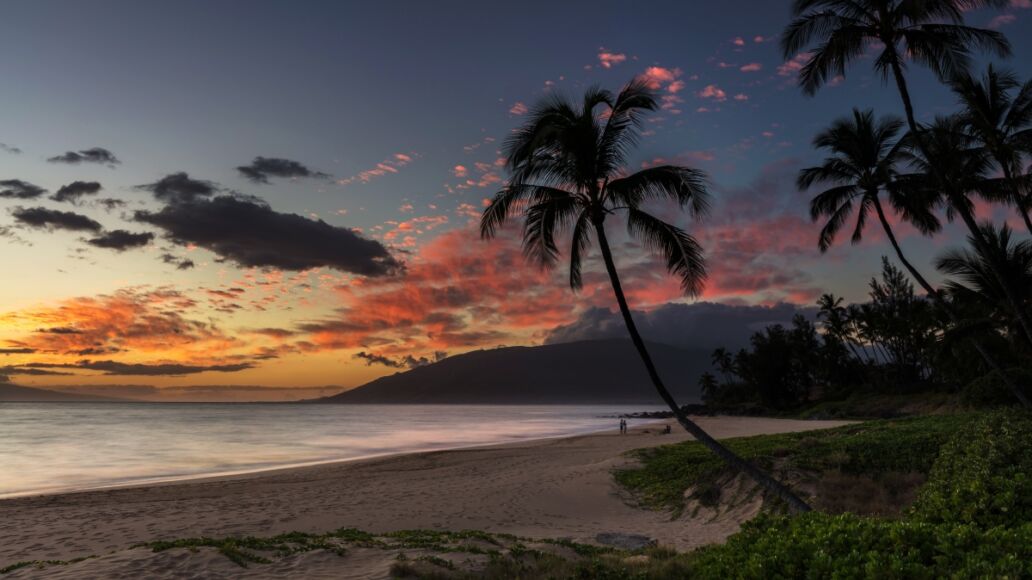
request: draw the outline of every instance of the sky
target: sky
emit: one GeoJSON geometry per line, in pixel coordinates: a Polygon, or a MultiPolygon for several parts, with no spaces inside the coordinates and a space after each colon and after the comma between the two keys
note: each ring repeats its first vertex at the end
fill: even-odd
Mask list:
{"type": "MultiPolygon", "coordinates": [[[[821,158],[809,145],[815,133],[856,106],[901,116],[899,97],[863,60],[812,98],[795,86],[801,58],[783,59],[776,39],[790,18],[788,1],[662,2],[523,2],[517,6],[480,2],[289,2],[183,0],[178,2],[11,0],[0,24],[0,245],[6,266],[0,290],[0,375],[23,385],[256,385],[280,387],[357,386],[373,378],[473,349],[548,342],[615,306],[598,254],[590,253],[583,291],[571,293],[562,271],[543,272],[523,261],[514,227],[492,242],[480,241],[476,228],[480,210],[506,179],[500,148],[539,100],[555,93],[575,97],[594,84],[615,91],[635,77],[647,78],[661,99],[661,109],[649,117],[628,171],[666,162],[707,170],[715,206],[702,222],[667,212],[704,244],[711,273],[699,299],[684,298],[661,264],[629,243],[612,222],[625,289],[642,316],[673,304],[751,309],[760,320],[787,304],[809,307],[823,291],[862,301],[888,247],[874,229],[858,247],[841,242],[822,256],[807,209],[809,196],[793,186],[797,172],[821,158]]],[[[968,24],[996,28],[1010,38],[1016,55],[1002,64],[1025,78],[1032,76],[1032,2],[1015,0],[1009,9],[968,13],[968,24]]],[[[953,110],[954,98],[927,72],[913,65],[908,72],[919,120],[953,110]]],[[[955,225],[929,240],[902,226],[899,234],[907,250],[934,280],[933,256],[964,241],[955,225]]]]}

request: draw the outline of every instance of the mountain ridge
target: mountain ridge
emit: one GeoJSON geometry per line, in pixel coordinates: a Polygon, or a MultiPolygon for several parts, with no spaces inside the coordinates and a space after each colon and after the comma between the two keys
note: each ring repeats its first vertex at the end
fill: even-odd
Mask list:
{"type": "MultiPolygon", "coordinates": [[[[536,346],[503,347],[479,350],[453,356],[431,364],[379,378],[339,394],[310,401],[317,403],[384,404],[662,404],[631,341],[623,339],[570,342],[536,346]]],[[[710,367],[710,353],[703,349],[682,349],[659,343],[649,343],[649,350],[667,386],[678,400],[686,403],[699,401],[698,377],[710,367]]]]}

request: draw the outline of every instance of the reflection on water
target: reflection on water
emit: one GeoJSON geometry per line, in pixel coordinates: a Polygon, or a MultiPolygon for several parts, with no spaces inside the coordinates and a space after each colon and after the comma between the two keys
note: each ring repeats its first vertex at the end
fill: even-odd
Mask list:
{"type": "Polygon", "coordinates": [[[459,406],[260,404],[45,403],[1,403],[0,408],[0,497],[33,493],[81,489],[257,470],[300,464],[576,434],[616,427],[615,413],[651,409],[608,406],[459,406]]]}

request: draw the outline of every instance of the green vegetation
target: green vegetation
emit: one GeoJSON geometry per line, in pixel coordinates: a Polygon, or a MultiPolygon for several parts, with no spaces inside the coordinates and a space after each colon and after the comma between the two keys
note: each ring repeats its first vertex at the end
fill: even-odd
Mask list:
{"type": "MultiPolygon", "coordinates": [[[[941,447],[962,426],[972,421],[973,415],[942,415],[869,422],[820,431],[749,437],[726,440],[725,444],[743,457],[783,472],[799,472],[814,477],[823,472],[834,471],[857,475],[915,472],[928,473],[941,447]]],[[[704,505],[712,504],[719,495],[718,483],[729,473],[722,462],[711,456],[698,442],[690,441],[677,444],[634,451],[634,456],[640,460],[640,466],[615,471],[618,482],[634,492],[644,506],[679,512],[685,507],[685,490],[694,490],[693,498],[704,505]]]]}

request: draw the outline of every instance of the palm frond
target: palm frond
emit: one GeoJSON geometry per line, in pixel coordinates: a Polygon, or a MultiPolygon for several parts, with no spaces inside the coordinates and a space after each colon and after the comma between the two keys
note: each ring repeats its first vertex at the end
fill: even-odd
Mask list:
{"type": "Polygon", "coordinates": [[[692,236],[680,228],[665,222],[641,210],[630,208],[628,212],[628,230],[630,235],[650,251],[666,259],[668,271],[680,279],[682,291],[689,296],[698,296],[703,288],[706,275],[705,263],[702,248],[692,236]]]}
{"type": "Polygon", "coordinates": [[[629,207],[636,208],[644,202],[652,200],[673,200],[696,216],[705,215],[709,207],[708,177],[703,171],[672,165],[664,165],[641,170],[629,176],[611,181],[606,188],[606,201],[612,205],[619,204],[629,207]]]}

